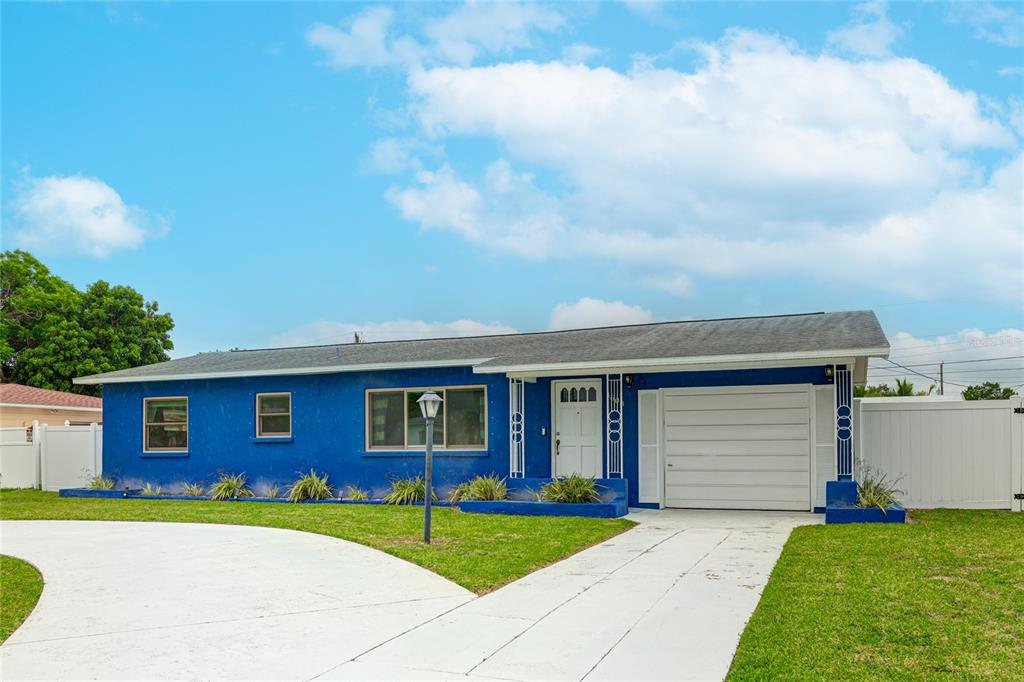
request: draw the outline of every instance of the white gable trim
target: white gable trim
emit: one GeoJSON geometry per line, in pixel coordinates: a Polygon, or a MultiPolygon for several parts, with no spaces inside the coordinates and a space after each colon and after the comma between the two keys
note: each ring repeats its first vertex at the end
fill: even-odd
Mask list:
{"type": "Polygon", "coordinates": [[[542,364],[474,367],[474,373],[504,373],[510,376],[525,376],[566,375],[592,371],[607,372],[679,371],[687,370],[772,367],[817,364],[852,364],[857,357],[888,357],[889,347],[849,349],[819,351],[703,356],[668,358],[648,358],[591,362],[546,363],[542,364]]]}
{"type": "Polygon", "coordinates": [[[257,370],[182,373],[159,375],[127,376],[112,377],[101,375],[93,377],[81,377],[73,379],[73,383],[83,385],[111,384],[116,383],[136,383],[162,381],[277,376],[322,374],[367,371],[407,369],[421,369],[445,367],[472,366],[486,361],[488,359],[461,359],[459,360],[377,363],[368,364],[257,370]]]}

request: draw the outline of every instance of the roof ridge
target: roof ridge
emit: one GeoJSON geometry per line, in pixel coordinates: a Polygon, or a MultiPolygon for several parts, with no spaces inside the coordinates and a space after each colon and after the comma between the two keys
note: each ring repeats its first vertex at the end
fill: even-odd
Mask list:
{"type": "Polygon", "coordinates": [[[362,346],[378,344],[394,344],[427,341],[466,340],[472,339],[535,336],[613,329],[625,329],[661,326],[666,325],[758,319],[801,317],[863,311],[816,311],[814,312],[774,314],[681,320],[669,320],[621,325],[607,325],[569,329],[547,330],[493,334],[480,334],[460,336],[432,337],[339,343],[240,349],[234,349],[226,351],[209,351],[206,353],[227,353],[258,352],[320,348],[362,346]]]}

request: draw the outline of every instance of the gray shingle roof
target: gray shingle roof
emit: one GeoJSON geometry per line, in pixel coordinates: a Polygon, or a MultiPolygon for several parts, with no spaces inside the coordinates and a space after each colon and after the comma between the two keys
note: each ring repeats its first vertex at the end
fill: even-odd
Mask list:
{"type": "Polygon", "coordinates": [[[481,371],[499,371],[503,368],[566,363],[627,361],[789,353],[819,353],[825,357],[837,351],[870,351],[874,354],[887,353],[888,342],[874,313],[870,311],[843,312],[669,322],[575,330],[489,336],[448,338],[202,353],[171,361],[80,378],[77,383],[96,383],[226,374],[255,375],[301,370],[343,371],[364,366],[417,366],[467,364],[481,371]]]}

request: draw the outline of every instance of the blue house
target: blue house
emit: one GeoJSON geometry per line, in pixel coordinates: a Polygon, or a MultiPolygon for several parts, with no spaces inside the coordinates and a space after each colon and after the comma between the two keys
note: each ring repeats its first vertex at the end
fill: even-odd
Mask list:
{"type": "Polygon", "coordinates": [[[825,506],[825,481],[853,477],[852,385],[865,380],[868,357],[886,357],[890,348],[876,316],[870,310],[661,323],[536,333],[204,353],[158,364],[78,378],[76,384],[103,384],[105,435],[103,472],[122,480],[136,479],[172,487],[182,482],[213,481],[223,472],[243,473],[256,485],[286,485],[311,468],[328,473],[334,485],[355,484],[379,494],[393,478],[415,476],[423,471],[425,427],[415,400],[431,388],[445,399],[434,435],[435,480],[439,489],[490,472],[505,477],[551,477],[571,474],[626,479],[630,506],[808,510],[825,506]]]}

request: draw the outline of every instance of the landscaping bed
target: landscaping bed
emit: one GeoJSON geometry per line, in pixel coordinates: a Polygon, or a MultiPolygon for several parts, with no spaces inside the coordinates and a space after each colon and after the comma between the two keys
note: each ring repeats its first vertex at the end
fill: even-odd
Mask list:
{"type": "Polygon", "coordinates": [[[370,546],[418,564],[477,593],[485,593],[629,529],[635,524],[627,520],[562,517],[497,516],[461,513],[451,508],[437,508],[433,516],[433,545],[422,544],[423,508],[416,506],[398,506],[374,504],[288,504],[261,502],[242,504],[203,500],[143,499],[107,499],[58,496],[54,493],[31,490],[0,490],[0,519],[57,519],[218,523],[286,528],[332,536],[370,546]]]}
{"type": "Polygon", "coordinates": [[[911,512],[911,524],[812,526],[798,527],[790,537],[753,616],[742,637],[729,674],[731,680],[776,679],[832,679],[855,680],[898,679],[929,680],[941,677],[960,679],[1014,679],[1024,667],[1024,514],[1000,511],[932,510],[911,512]]]}

